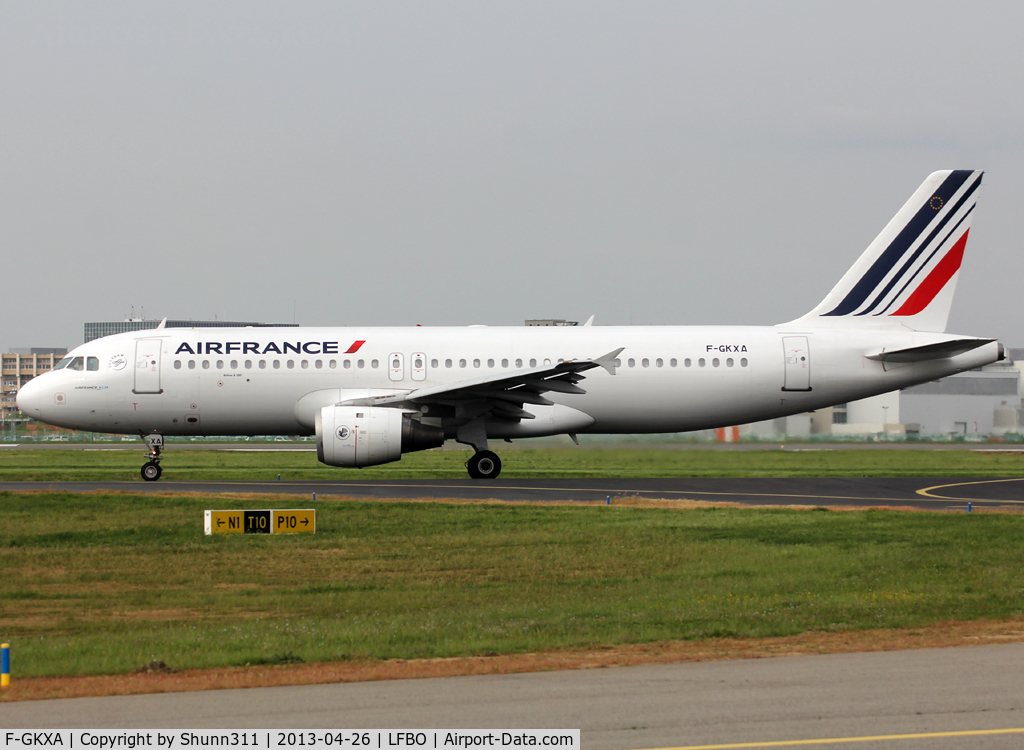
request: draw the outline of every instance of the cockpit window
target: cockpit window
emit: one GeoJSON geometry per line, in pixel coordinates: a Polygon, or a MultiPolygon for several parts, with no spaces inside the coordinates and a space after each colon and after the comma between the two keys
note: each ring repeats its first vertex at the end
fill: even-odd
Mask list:
{"type": "Polygon", "coordinates": [[[79,356],[72,359],[67,366],[70,370],[82,371],[84,368],[84,358],[79,356]]]}
{"type": "Polygon", "coordinates": [[[98,371],[99,367],[99,362],[97,357],[90,357],[92,356],[86,358],[86,369],[89,371],[98,371]]]}
{"type": "Polygon", "coordinates": [[[54,366],[53,371],[59,370],[64,368],[68,366],[71,362],[73,358],[69,357],[65,357],[60,360],[56,366],[54,366]]]}

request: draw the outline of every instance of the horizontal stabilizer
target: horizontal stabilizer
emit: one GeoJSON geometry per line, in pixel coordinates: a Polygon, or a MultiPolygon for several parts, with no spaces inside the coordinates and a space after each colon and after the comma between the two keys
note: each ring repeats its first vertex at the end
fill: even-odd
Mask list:
{"type": "Polygon", "coordinates": [[[927,345],[887,351],[866,355],[868,359],[884,362],[901,363],[919,362],[953,357],[993,342],[995,339],[971,339],[958,339],[927,345]]]}

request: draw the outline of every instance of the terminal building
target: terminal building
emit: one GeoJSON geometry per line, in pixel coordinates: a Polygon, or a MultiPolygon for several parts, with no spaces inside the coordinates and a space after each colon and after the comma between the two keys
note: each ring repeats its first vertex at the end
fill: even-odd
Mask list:
{"type": "MultiPolygon", "coordinates": [[[[101,337],[119,333],[155,329],[162,322],[157,320],[138,318],[131,318],[120,321],[98,322],[85,322],[84,327],[84,339],[85,343],[101,337]]],[[[168,319],[164,324],[164,328],[206,328],[229,327],[297,327],[297,324],[224,321],[174,320],[168,319]]]]}

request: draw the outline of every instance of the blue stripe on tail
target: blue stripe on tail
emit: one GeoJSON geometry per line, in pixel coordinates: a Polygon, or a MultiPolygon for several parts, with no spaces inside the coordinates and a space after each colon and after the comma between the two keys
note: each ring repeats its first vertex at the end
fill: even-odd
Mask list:
{"type": "Polygon", "coordinates": [[[876,289],[934,218],[937,211],[946,204],[973,173],[973,170],[955,170],[945,180],[929,201],[925,203],[847,295],[833,310],[822,315],[827,316],[843,316],[852,314],[866,301],[872,291],[876,289]],[[935,197],[941,198],[941,205],[936,207],[933,202],[935,197]]]}

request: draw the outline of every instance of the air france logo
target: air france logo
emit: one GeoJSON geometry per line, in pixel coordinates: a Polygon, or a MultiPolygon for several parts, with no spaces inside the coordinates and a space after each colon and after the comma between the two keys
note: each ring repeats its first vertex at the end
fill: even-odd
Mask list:
{"type": "MultiPolygon", "coordinates": [[[[338,341],[287,342],[269,342],[264,344],[250,341],[229,341],[227,342],[196,342],[194,346],[189,342],[183,342],[177,348],[175,354],[185,353],[194,355],[211,354],[274,354],[283,355],[288,353],[318,355],[340,354],[338,341]]],[[[351,344],[344,354],[354,354],[361,348],[366,340],[357,340],[351,344]]]]}
{"type": "Polygon", "coordinates": [[[347,426],[342,426],[337,429],[337,434],[338,438],[342,440],[346,440],[349,436],[351,431],[347,426]]]}
{"type": "Polygon", "coordinates": [[[122,354],[112,356],[108,363],[108,367],[113,370],[118,371],[124,369],[127,364],[127,357],[122,354]]]}

